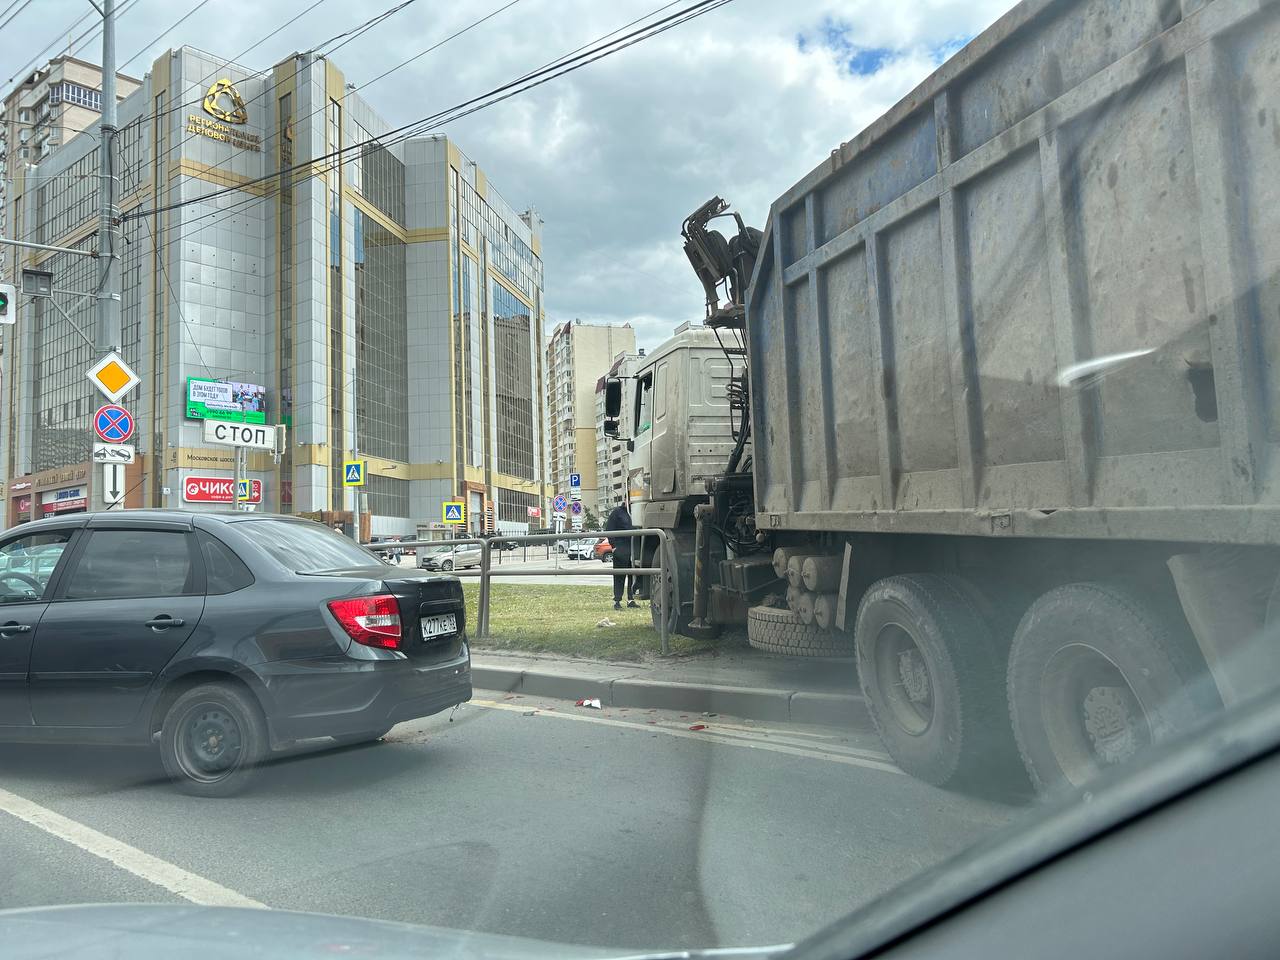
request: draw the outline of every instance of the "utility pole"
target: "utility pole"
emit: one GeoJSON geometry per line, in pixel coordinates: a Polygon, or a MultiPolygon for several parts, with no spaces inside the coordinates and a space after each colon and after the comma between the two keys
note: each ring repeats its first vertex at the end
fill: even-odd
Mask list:
{"type": "Polygon", "coordinates": [[[100,131],[100,209],[98,239],[98,287],[96,305],[94,337],[97,360],[108,352],[122,347],[122,310],[119,261],[119,231],[118,220],[116,127],[117,119],[115,32],[116,0],[102,0],[101,9],[103,20],[102,51],[102,107],[100,131]]]}

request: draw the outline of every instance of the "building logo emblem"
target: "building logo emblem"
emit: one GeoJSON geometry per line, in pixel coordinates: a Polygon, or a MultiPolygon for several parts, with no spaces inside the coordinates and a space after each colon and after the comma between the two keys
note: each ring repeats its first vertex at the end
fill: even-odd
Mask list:
{"type": "Polygon", "coordinates": [[[211,85],[203,101],[203,108],[206,113],[226,123],[243,124],[248,122],[247,106],[229,79],[224,78],[211,85]]]}

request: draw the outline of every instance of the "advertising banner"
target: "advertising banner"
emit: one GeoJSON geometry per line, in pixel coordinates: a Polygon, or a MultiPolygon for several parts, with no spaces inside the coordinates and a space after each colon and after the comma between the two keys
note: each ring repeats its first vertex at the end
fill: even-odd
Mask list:
{"type": "Polygon", "coordinates": [[[205,419],[258,424],[264,424],[266,420],[265,388],[261,385],[191,377],[187,382],[186,417],[192,419],[205,419]]]}

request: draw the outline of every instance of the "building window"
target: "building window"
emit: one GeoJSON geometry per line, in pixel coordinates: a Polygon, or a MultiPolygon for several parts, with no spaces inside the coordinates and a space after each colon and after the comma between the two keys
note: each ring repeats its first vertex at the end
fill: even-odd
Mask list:
{"type": "Polygon", "coordinates": [[[529,509],[539,507],[541,502],[537,495],[498,487],[497,492],[496,506],[497,510],[497,520],[501,523],[530,523],[529,509]]]}
{"type": "Polygon", "coordinates": [[[360,451],[380,457],[408,461],[408,364],[406,275],[406,245],[371,218],[356,209],[354,216],[355,317],[357,348],[357,415],[360,451]]]}
{"type": "Polygon", "coordinates": [[[71,82],[51,85],[48,98],[48,105],[56,105],[63,103],[81,106],[98,112],[102,111],[102,95],[100,90],[96,90],[71,82]]]}
{"type": "Polygon", "coordinates": [[[537,435],[533,399],[535,395],[532,340],[533,334],[529,308],[503,286],[495,284],[493,289],[494,378],[496,398],[497,468],[499,472],[529,480],[536,480],[536,460],[534,439],[537,435]]]}
{"type": "Polygon", "coordinates": [[[366,485],[363,490],[367,495],[369,512],[374,515],[402,518],[410,518],[409,481],[401,479],[372,474],[366,476],[366,485]]]}

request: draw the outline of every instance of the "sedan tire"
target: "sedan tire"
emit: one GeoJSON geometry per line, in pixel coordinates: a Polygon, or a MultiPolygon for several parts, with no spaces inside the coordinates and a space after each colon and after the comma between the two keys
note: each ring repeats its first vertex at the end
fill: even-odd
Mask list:
{"type": "Polygon", "coordinates": [[[166,773],[183,792],[202,797],[228,797],[240,792],[251,780],[267,746],[266,726],[257,704],[243,688],[231,683],[208,683],[194,687],[178,697],[166,713],[161,730],[161,757],[166,773]]]}
{"type": "Polygon", "coordinates": [[[441,569],[444,571],[452,571],[454,567],[453,560],[444,560],[441,565],[441,569]]]}

